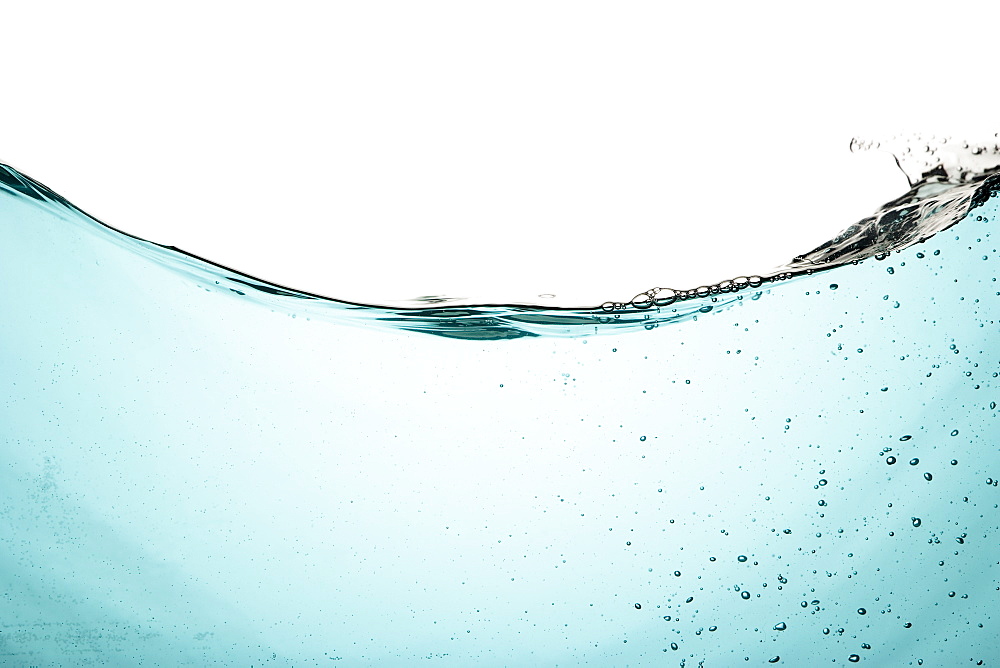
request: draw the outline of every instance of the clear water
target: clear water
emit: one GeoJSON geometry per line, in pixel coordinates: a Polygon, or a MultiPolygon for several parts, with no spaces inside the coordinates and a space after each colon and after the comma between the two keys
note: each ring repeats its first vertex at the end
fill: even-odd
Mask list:
{"type": "Polygon", "coordinates": [[[732,283],[640,292],[634,301],[563,310],[531,305],[421,304],[369,306],[341,302],[274,285],[108,228],[11,168],[0,168],[0,538],[0,654],[4,666],[699,666],[848,664],[948,666],[995,665],[1000,658],[998,375],[1000,367],[996,151],[951,142],[928,152],[930,163],[899,160],[915,189],[823,246],[773,271],[732,283]]]}

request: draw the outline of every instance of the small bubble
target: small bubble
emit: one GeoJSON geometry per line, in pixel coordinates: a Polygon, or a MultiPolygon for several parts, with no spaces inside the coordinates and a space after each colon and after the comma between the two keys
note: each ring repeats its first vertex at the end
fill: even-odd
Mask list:
{"type": "Polygon", "coordinates": [[[926,471],[923,475],[924,479],[928,481],[931,481],[933,477],[931,473],[926,471]]]}
{"type": "Polygon", "coordinates": [[[780,656],[774,656],[774,657],[768,660],[768,662],[774,664],[774,663],[778,663],[780,660],[780,656]]]}
{"type": "Polygon", "coordinates": [[[904,629],[905,628],[908,629],[912,627],[912,623],[908,622],[907,622],[903,624],[904,629]]]}
{"type": "Polygon", "coordinates": [[[896,459],[894,456],[890,456],[886,458],[886,462],[888,465],[892,465],[896,463],[896,459]]]}
{"type": "Polygon", "coordinates": [[[783,631],[787,629],[787,627],[786,623],[782,622],[780,622],[773,627],[773,629],[779,631],[783,631]]]}
{"type": "Polygon", "coordinates": [[[950,435],[953,437],[958,435],[960,430],[956,429],[952,431],[950,435]]]}
{"type": "Polygon", "coordinates": [[[892,274],[894,274],[894,268],[892,267],[888,267],[887,269],[887,273],[892,274]]]}
{"type": "Polygon", "coordinates": [[[914,466],[918,464],[919,463],[919,459],[918,458],[914,458],[909,461],[909,464],[914,466]]]}
{"type": "Polygon", "coordinates": [[[678,649],[678,645],[676,642],[672,642],[670,646],[671,648],[671,649],[676,651],[678,649]]]}
{"type": "Polygon", "coordinates": [[[714,625],[708,628],[709,631],[712,632],[716,631],[718,627],[714,625]]]}
{"type": "Polygon", "coordinates": [[[834,290],[838,289],[839,285],[835,283],[831,284],[830,283],[829,288],[830,290],[834,290]]]}
{"type": "Polygon", "coordinates": [[[865,608],[859,608],[857,611],[859,615],[865,615],[867,612],[865,608]]]}
{"type": "Polygon", "coordinates": [[[958,464],[958,460],[956,459],[954,459],[950,462],[953,466],[958,464]]]}
{"type": "Polygon", "coordinates": [[[639,440],[643,442],[646,440],[646,436],[640,436],[639,440]]]}
{"type": "Polygon", "coordinates": [[[679,570],[675,570],[674,573],[675,576],[677,577],[681,576],[681,572],[679,570]]]}
{"type": "Polygon", "coordinates": [[[739,555],[737,558],[739,562],[746,562],[747,560],[747,556],[743,555],[739,555]]]}
{"type": "Polygon", "coordinates": [[[860,661],[860,656],[856,654],[852,654],[848,657],[848,661],[856,663],[860,661]]]}
{"type": "Polygon", "coordinates": [[[912,517],[911,519],[913,527],[920,527],[921,525],[921,519],[916,517],[912,517]]]}
{"type": "Polygon", "coordinates": [[[904,435],[899,438],[899,440],[904,442],[907,441],[911,440],[912,436],[910,435],[904,435]]]}
{"type": "Polygon", "coordinates": [[[749,600],[750,598],[750,593],[746,591],[742,591],[741,596],[744,600],[749,600]]]}
{"type": "Polygon", "coordinates": [[[641,604],[637,602],[637,603],[634,604],[635,609],[641,609],[641,604]]]}

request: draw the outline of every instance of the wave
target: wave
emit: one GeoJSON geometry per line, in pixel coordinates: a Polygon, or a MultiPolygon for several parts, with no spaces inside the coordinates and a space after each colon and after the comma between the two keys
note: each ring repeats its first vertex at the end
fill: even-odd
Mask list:
{"type": "Polygon", "coordinates": [[[186,275],[211,290],[226,291],[233,296],[265,303],[273,309],[364,326],[377,326],[460,339],[487,340],[543,336],[584,336],[650,328],[685,321],[743,303],[747,295],[754,301],[776,284],[872,259],[882,260],[915,244],[922,243],[972,215],[1000,192],[1000,140],[982,143],[916,135],[880,141],[856,138],[851,141],[851,151],[882,150],[891,153],[910,183],[910,189],[823,244],[771,270],[687,288],[654,287],[640,292],[627,301],[609,300],[590,306],[564,307],[521,302],[481,303],[473,299],[426,297],[391,303],[362,303],[347,301],[279,285],[219,264],[176,247],[158,244],[121,231],[82,211],[48,187],[8,165],[0,164],[0,196],[28,202],[72,224],[77,224],[175,272],[186,275]]]}

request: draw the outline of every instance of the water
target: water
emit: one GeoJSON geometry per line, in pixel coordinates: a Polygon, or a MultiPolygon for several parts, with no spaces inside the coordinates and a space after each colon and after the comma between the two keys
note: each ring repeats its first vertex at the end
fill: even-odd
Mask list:
{"type": "Polygon", "coordinates": [[[730,283],[640,290],[634,300],[571,308],[451,302],[372,306],[339,302],[262,281],[105,227],[26,176],[0,169],[0,381],[0,537],[0,654],[8,666],[413,666],[698,666],[844,664],[949,666],[995,664],[1000,655],[998,621],[998,378],[997,189],[994,150],[938,142],[928,164],[900,159],[915,188],[835,239],[777,269],[730,283]]]}

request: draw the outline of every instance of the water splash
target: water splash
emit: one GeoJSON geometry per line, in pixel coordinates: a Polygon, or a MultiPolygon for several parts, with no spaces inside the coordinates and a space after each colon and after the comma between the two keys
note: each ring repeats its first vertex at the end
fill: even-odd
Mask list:
{"type": "Polygon", "coordinates": [[[0,661],[6,665],[274,665],[442,666],[613,665],[808,665],[818,660],[876,665],[979,665],[1000,654],[996,552],[1000,434],[996,218],[1000,204],[989,166],[938,174],[817,251],[811,262],[693,290],[653,290],[619,308],[547,309],[534,304],[461,305],[435,298],[403,306],[351,304],[273,284],[106,227],[14,170],[0,171],[0,522],[5,548],[0,555],[0,661]]]}

